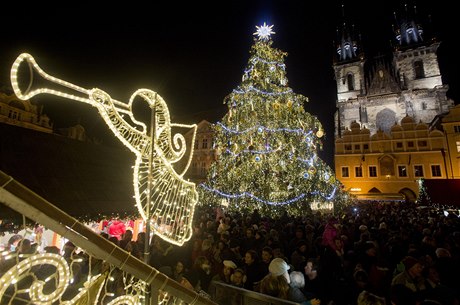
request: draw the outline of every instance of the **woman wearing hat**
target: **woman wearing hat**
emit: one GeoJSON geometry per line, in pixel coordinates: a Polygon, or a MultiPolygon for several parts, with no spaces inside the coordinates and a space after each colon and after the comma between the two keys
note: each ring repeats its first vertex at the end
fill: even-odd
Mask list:
{"type": "Polygon", "coordinates": [[[422,293],[426,288],[426,280],[423,275],[424,266],[421,261],[411,256],[407,256],[401,261],[404,267],[404,271],[400,273],[393,277],[392,281],[391,286],[402,285],[408,288],[413,292],[414,296],[418,299],[422,299],[422,293]]]}
{"type": "Polygon", "coordinates": [[[219,273],[215,275],[212,279],[212,281],[218,281],[223,282],[227,284],[232,284],[231,281],[231,277],[234,272],[237,268],[237,266],[233,261],[229,260],[224,260],[223,263],[223,267],[219,273]]]}
{"type": "Polygon", "coordinates": [[[271,261],[269,267],[269,274],[264,277],[260,282],[259,287],[259,292],[272,296],[284,299],[287,299],[288,297],[290,278],[288,272],[290,268],[286,261],[281,258],[276,258],[271,261]]]}

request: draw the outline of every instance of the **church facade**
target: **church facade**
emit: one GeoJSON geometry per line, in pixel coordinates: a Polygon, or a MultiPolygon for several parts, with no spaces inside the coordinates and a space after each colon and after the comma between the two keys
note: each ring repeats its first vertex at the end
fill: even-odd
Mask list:
{"type": "Polygon", "coordinates": [[[418,197],[421,179],[435,179],[458,178],[458,150],[450,153],[447,139],[445,131],[432,124],[435,118],[448,114],[455,102],[447,97],[448,85],[443,84],[438,62],[437,51],[440,43],[434,39],[426,39],[421,26],[415,22],[415,16],[407,17],[398,20],[399,25],[395,31],[396,45],[392,54],[370,58],[365,57],[351,32],[344,23],[337,50],[338,56],[333,65],[337,86],[337,111],[335,115],[335,168],[337,177],[345,188],[360,199],[391,200],[404,200],[415,201],[418,197]]]}

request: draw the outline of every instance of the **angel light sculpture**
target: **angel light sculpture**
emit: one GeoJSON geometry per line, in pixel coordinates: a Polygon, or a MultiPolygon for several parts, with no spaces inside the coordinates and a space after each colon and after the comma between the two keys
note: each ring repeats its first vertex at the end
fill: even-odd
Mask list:
{"type": "Polygon", "coordinates": [[[134,194],[137,207],[143,219],[149,224],[154,221],[160,223],[160,228],[154,232],[166,241],[180,246],[191,238],[194,209],[199,197],[194,183],[184,180],[183,176],[190,165],[192,157],[197,125],[171,124],[168,107],[162,97],[156,92],[146,89],[138,89],[131,97],[128,104],[123,103],[111,98],[109,94],[97,88],[88,90],[50,75],[43,71],[30,54],[24,53],[18,56],[11,68],[11,81],[14,92],[19,99],[26,100],[38,94],[50,94],[89,104],[97,108],[98,112],[115,136],[136,155],[133,174],[134,194]],[[172,165],[184,157],[187,147],[185,137],[177,132],[172,138],[170,130],[174,127],[182,127],[189,128],[194,132],[191,140],[189,157],[182,172],[178,173],[172,165]],[[133,114],[133,102],[136,97],[140,97],[147,102],[151,110],[150,127],[135,118],[133,114]],[[29,82],[26,90],[20,90],[19,70],[22,63],[27,63],[29,70],[29,82]],[[34,89],[32,88],[35,72],[47,81],[46,86],[34,89]],[[129,116],[131,123],[124,119],[124,115],[129,116]],[[55,90],[51,85],[58,86],[55,90]]]}

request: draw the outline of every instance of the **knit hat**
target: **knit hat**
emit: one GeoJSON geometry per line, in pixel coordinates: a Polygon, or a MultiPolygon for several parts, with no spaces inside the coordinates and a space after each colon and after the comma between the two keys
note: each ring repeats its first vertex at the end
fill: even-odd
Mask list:
{"type": "Polygon", "coordinates": [[[411,256],[406,256],[402,261],[405,267],[405,270],[409,270],[416,264],[421,262],[415,258],[411,256]]]}
{"type": "Polygon", "coordinates": [[[282,275],[290,269],[290,266],[281,258],[275,258],[270,262],[269,267],[269,271],[272,275],[277,276],[278,276],[282,275]]]}
{"type": "Polygon", "coordinates": [[[237,266],[233,261],[229,260],[224,260],[223,262],[224,266],[229,268],[236,269],[237,267],[237,266]]]}

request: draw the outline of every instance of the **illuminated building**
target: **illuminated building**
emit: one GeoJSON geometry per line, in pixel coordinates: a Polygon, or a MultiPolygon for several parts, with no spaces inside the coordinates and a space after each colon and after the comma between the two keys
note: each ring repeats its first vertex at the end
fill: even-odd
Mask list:
{"type": "Polygon", "coordinates": [[[0,91],[0,122],[25,128],[48,133],[53,133],[52,125],[48,116],[42,113],[42,108],[34,104],[29,100],[19,100],[13,93],[9,94],[4,90],[5,92],[0,91]]]}
{"type": "MultiPolygon", "coordinates": [[[[214,162],[216,158],[215,154],[215,150],[213,146],[214,131],[212,129],[212,124],[206,120],[201,120],[197,125],[197,130],[195,139],[194,146],[192,161],[190,168],[186,176],[188,178],[192,181],[196,183],[200,183],[205,181],[207,173],[210,167],[212,162],[214,162]]],[[[188,139],[192,134],[191,130],[184,135],[188,139]]]]}
{"type": "Polygon", "coordinates": [[[345,189],[363,199],[392,200],[397,199],[415,201],[419,191],[417,180],[421,178],[432,179],[458,178],[458,160],[453,166],[451,151],[458,157],[459,149],[455,143],[459,142],[458,135],[449,141],[447,135],[454,135],[453,126],[457,126],[460,132],[458,113],[455,120],[452,115],[445,116],[454,105],[453,101],[446,96],[448,85],[443,85],[436,52],[440,44],[434,39],[426,40],[423,29],[416,21],[416,16],[410,16],[407,11],[404,18],[397,18],[396,41],[392,57],[384,56],[366,59],[350,28],[344,23],[339,39],[337,60],[333,64],[337,86],[337,110],[335,118],[335,168],[337,177],[343,184],[345,189]],[[450,117],[450,122],[443,123],[446,133],[431,124],[436,116],[450,117]]]}

